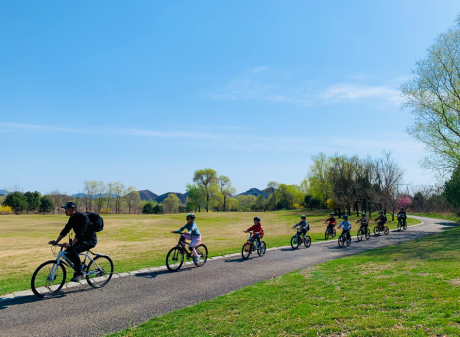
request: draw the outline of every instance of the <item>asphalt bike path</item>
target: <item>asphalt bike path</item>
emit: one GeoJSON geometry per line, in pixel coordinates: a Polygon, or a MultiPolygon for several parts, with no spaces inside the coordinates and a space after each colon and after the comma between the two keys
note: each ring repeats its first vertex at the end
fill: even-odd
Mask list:
{"type": "MultiPolygon", "coordinates": [[[[358,242],[354,235],[351,246],[338,247],[337,239],[342,230],[337,230],[337,237],[324,242],[314,243],[308,249],[302,246],[295,250],[288,247],[277,249],[268,249],[264,257],[260,257],[254,252],[248,260],[243,261],[240,254],[218,258],[212,258],[200,269],[191,264],[184,265],[180,271],[172,273],[164,269],[112,279],[108,285],[101,289],[93,289],[88,285],[65,289],[58,295],[50,299],[40,299],[34,296],[28,296],[0,302],[0,336],[100,336],[125,329],[139,324],[153,317],[220,296],[271,278],[338,258],[382,247],[401,243],[437,233],[458,226],[454,223],[444,220],[412,216],[424,222],[422,224],[411,226],[405,231],[390,231],[389,235],[371,236],[369,240],[358,242]]],[[[241,236],[241,247],[245,241],[244,235],[241,236]]],[[[43,261],[36,261],[38,266],[43,261]]],[[[175,245],[172,239],[171,246],[175,245]]],[[[207,248],[211,251],[213,246],[207,248]]]]}

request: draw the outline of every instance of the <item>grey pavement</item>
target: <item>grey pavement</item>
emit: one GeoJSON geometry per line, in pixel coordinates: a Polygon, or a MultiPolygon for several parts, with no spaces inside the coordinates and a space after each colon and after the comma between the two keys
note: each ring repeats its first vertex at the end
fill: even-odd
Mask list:
{"type": "MultiPolygon", "coordinates": [[[[213,258],[201,268],[186,264],[180,271],[173,273],[163,269],[142,272],[127,276],[114,278],[105,288],[96,289],[86,286],[67,288],[54,298],[44,300],[31,296],[0,302],[0,336],[100,336],[125,329],[143,322],[151,318],[232,292],[244,287],[300,269],[305,268],[330,260],[365,251],[416,239],[455,227],[457,224],[447,221],[413,216],[423,221],[421,225],[410,226],[405,232],[391,231],[388,236],[382,235],[376,237],[372,234],[370,240],[358,242],[354,236],[350,247],[339,248],[336,239],[313,245],[307,249],[303,247],[295,250],[286,247],[274,250],[268,250],[264,257],[258,257],[256,253],[244,262],[239,254],[231,254],[221,258],[213,258]]],[[[242,235],[241,244],[246,240],[242,235]]]]}

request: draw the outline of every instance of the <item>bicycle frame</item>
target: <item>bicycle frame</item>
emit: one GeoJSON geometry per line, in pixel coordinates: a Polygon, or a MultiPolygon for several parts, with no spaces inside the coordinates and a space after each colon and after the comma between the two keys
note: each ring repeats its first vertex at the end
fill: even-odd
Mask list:
{"type": "MultiPolygon", "coordinates": [[[[75,271],[75,268],[73,264],[68,258],[63,250],[63,249],[62,245],[61,248],[57,256],[56,260],[56,264],[51,268],[50,273],[48,277],[49,280],[53,280],[55,277],[59,264],[62,263],[70,268],[75,271]]],[[[84,256],[84,260],[83,260],[82,264],[85,265],[88,258],[88,263],[93,262],[96,267],[100,268],[94,260],[89,255],[90,251],[89,250],[85,253],[80,253],[77,255],[84,256]]],[[[84,273],[86,275],[84,276],[93,274],[96,272],[92,271],[94,272],[84,273]]]]}
{"type": "MultiPolygon", "coordinates": [[[[249,248],[252,248],[252,245],[251,240],[253,233],[251,232],[249,232],[249,237],[247,241],[248,245],[249,243],[249,248]]],[[[255,238],[253,239],[252,240],[252,242],[255,242],[255,246],[257,250],[258,244],[257,239],[255,238]]]]}
{"type": "MultiPolygon", "coordinates": [[[[178,233],[176,234],[180,234],[178,241],[177,247],[179,248],[182,254],[186,254],[188,256],[192,254],[192,252],[189,247],[190,252],[187,250],[186,245],[188,246],[191,244],[185,241],[187,240],[183,236],[184,233],[178,233]],[[183,240],[181,239],[184,238],[183,240]],[[182,244],[183,242],[183,246],[182,244]]],[[[201,243],[196,246],[197,248],[201,243]]]]}

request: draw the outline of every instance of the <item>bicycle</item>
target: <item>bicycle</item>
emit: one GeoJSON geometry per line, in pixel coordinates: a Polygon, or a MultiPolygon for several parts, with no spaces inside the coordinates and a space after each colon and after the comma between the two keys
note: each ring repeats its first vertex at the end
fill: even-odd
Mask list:
{"type": "Polygon", "coordinates": [[[370,236],[370,231],[368,227],[367,226],[365,227],[360,227],[360,228],[357,233],[357,237],[358,241],[359,241],[363,240],[363,236],[367,239],[365,240],[369,240],[370,236]]]}
{"type": "MultiPolygon", "coordinates": [[[[189,245],[186,240],[182,235],[187,233],[181,232],[171,232],[175,234],[180,234],[179,238],[178,243],[175,247],[171,248],[167,255],[166,260],[166,265],[169,271],[173,272],[178,271],[181,267],[184,261],[184,255],[187,260],[193,259],[193,255],[191,251],[187,251],[185,245],[189,245]]],[[[198,262],[194,263],[196,267],[202,267],[206,263],[208,255],[208,251],[206,246],[202,243],[200,243],[194,247],[199,256],[198,262]]]]}
{"type": "Polygon", "coordinates": [[[397,228],[399,231],[403,230],[407,230],[407,223],[404,218],[403,216],[397,216],[398,221],[397,228]]]}
{"type": "MultiPolygon", "coordinates": [[[[51,297],[61,290],[66,280],[67,273],[66,266],[76,271],[74,265],[68,258],[61,244],[52,245],[51,249],[57,260],[49,260],[40,265],[35,271],[31,280],[31,288],[34,294],[41,298],[47,298],[51,297]],[[55,248],[56,246],[61,247],[59,253],[55,248]]],[[[97,253],[93,253],[90,249],[85,253],[78,254],[84,256],[83,265],[83,272],[87,282],[92,288],[101,288],[108,284],[112,277],[113,273],[113,263],[108,255],[97,253]],[[95,255],[93,259],[89,254],[95,255]],[[88,265],[86,263],[88,259],[88,265]]]]}
{"type": "MultiPolygon", "coordinates": [[[[335,223],[334,222],[334,226],[331,230],[331,228],[327,227],[325,233],[325,240],[328,240],[329,236],[332,236],[330,237],[335,238],[336,236],[336,229],[334,227],[335,227],[335,223]]],[[[326,223],[326,222],[327,221],[323,222],[326,223]]]]}
{"type": "Polygon", "coordinates": [[[374,230],[373,228],[374,234],[375,236],[379,236],[381,232],[384,232],[385,235],[388,235],[389,233],[389,228],[386,226],[383,227],[383,231],[382,228],[377,224],[374,228],[374,230]]]}
{"type": "Polygon", "coordinates": [[[304,234],[300,234],[300,232],[297,232],[291,239],[291,246],[294,250],[296,249],[303,243],[306,248],[309,248],[311,245],[311,237],[305,233],[304,234]]]}
{"type": "Polygon", "coordinates": [[[266,250],[266,244],[265,242],[261,240],[259,245],[256,239],[252,240],[251,240],[253,233],[249,231],[245,231],[245,233],[249,233],[249,238],[242,248],[242,256],[243,260],[247,260],[253,251],[254,253],[256,250],[260,258],[261,257],[265,254],[266,250]]]}
{"type": "Polygon", "coordinates": [[[341,249],[346,241],[348,247],[349,246],[351,245],[351,235],[347,235],[347,237],[345,237],[345,233],[343,232],[342,232],[339,237],[338,240],[338,244],[341,249]]]}

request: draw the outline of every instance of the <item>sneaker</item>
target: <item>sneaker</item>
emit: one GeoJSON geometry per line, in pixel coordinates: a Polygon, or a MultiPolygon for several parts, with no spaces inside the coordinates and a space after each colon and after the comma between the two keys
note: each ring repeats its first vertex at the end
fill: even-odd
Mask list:
{"type": "Polygon", "coordinates": [[[199,262],[199,260],[200,256],[195,256],[194,255],[193,260],[195,264],[199,262]]]}
{"type": "Polygon", "coordinates": [[[74,273],[74,275],[72,279],[71,278],[71,282],[77,282],[81,281],[82,278],[84,274],[82,273],[74,273]]]}

